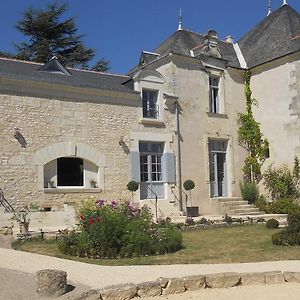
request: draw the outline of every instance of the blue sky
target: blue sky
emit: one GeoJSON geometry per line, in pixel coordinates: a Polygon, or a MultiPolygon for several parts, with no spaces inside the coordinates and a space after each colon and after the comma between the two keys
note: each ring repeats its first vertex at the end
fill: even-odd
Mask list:
{"type": "MultiPolygon", "coordinates": [[[[97,52],[94,62],[103,56],[112,63],[110,72],[124,74],[138,62],[142,50],[152,51],[169,36],[177,30],[179,9],[182,8],[183,14],[183,28],[204,34],[210,29],[215,29],[218,33],[220,38],[224,39],[227,35],[232,35],[236,41],[252,28],[266,16],[268,9],[268,0],[216,0],[212,1],[196,0],[126,0],[69,0],[69,9],[65,17],[74,16],[80,34],[85,34],[84,42],[89,47],[95,48],[97,52]]],[[[13,51],[13,43],[24,41],[24,36],[13,27],[22,17],[23,10],[31,6],[36,7],[45,7],[46,3],[50,3],[54,1],[34,0],[2,0],[1,5],[0,30],[0,50],[5,51],[13,51]]],[[[288,4],[300,13],[300,0],[289,0],[288,4]]],[[[272,0],[272,10],[278,9],[282,4],[284,0],[272,0]]],[[[66,2],[58,0],[58,4],[66,2]]]]}

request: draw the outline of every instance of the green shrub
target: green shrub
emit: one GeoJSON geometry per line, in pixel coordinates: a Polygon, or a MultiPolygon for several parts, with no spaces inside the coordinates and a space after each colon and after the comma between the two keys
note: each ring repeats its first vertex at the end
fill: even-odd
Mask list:
{"type": "Polygon", "coordinates": [[[279,227],[279,223],[278,220],[274,219],[269,219],[266,223],[266,228],[270,229],[274,229],[279,227]]]}
{"type": "Polygon", "coordinates": [[[288,231],[300,232],[300,209],[298,209],[288,215],[287,219],[288,225],[287,230],[288,228],[288,231]]]}
{"type": "Polygon", "coordinates": [[[289,232],[286,230],[282,230],[284,231],[281,231],[272,235],[272,243],[276,245],[291,246],[293,246],[300,245],[300,232],[289,232]]]}
{"type": "Polygon", "coordinates": [[[58,247],[61,252],[65,254],[82,257],[107,258],[128,257],[137,256],[152,255],[176,251],[182,247],[182,239],[180,229],[167,221],[157,224],[152,222],[152,216],[147,209],[139,209],[128,202],[124,202],[112,201],[110,204],[103,200],[99,200],[95,205],[85,203],[79,210],[80,214],[80,232],[63,235],[58,243],[58,247]]]}
{"type": "Polygon", "coordinates": [[[283,198],[276,200],[276,201],[269,204],[266,208],[267,213],[274,214],[291,214],[295,211],[300,209],[299,203],[298,205],[296,202],[296,201],[290,198],[283,198]]]}
{"type": "Polygon", "coordinates": [[[267,213],[268,209],[267,208],[267,203],[265,197],[262,195],[261,194],[255,203],[256,207],[258,207],[260,211],[263,211],[267,213]]]}
{"type": "Polygon", "coordinates": [[[183,187],[186,188],[184,189],[188,191],[193,189],[195,188],[195,184],[193,180],[187,180],[183,183],[183,187]]]}
{"type": "MultiPolygon", "coordinates": [[[[299,188],[298,184],[299,180],[298,175],[295,171],[293,173],[287,166],[283,166],[277,169],[273,166],[272,164],[264,174],[263,173],[264,184],[266,188],[269,192],[273,200],[281,198],[295,198],[299,196],[299,188]]],[[[294,169],[297,170],[296,161],[295,163],[294,169]]]]}
{"type": "Polygon", "coordinates": [[[288,225],[286,229],[278,233],[272,235],[272,240],[273,244],[278,245],[285,245],[289,246],[300,245],[300,210],[296,210],[296,211],[288,215],[288,225]]]}
{"type": "Polygon", "coordinates": [[[135,181],[130,181],[127,185],[127,189],[132,192],[134,192],[138,190],[139,186],[139,184],[135,181]]]}
{"type": "Polygon", "coordinates": [[[257,186],[256,183],[249,181],[245,181],[242,183],[240,183],[240,187],[242,196],[244,200],[248,201],[248,203],[255,203],[259,197],[259,191],[257,186]]]}
{"type": "Polygon", "coordinates": [[[233,218],[226,214],[225,214],[224,218],[224,222],[230,225],[231,224],[233,223],[233,218]]]}

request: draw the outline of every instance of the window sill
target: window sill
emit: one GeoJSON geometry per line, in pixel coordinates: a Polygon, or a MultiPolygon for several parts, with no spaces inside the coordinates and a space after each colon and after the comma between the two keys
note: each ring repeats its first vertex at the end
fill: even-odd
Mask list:
{"type": "Polygon", "coordinates": [[[224,119],[228,119],[228,115],[226,114],[215,113],[207,112],[208,117],[211,117],[224,119]]]}
{"type": "Polygon", "coordinates": [[[47,194],[60,194],[77,193],[101,193],[102,191],[102,189],[98,188],[86,188],[82,187],[76,188],[68,188],[70,187],[64,188],[61,187],[57,188],[44,188],[44,192],[47,194]]]}
{"type": "Polygon", "coordinates": [[[140,121],[140,123],[145,124],[161,125],[165,124],[164,123],[164,121],[160,119],[148,118],[142,118],[140,121]]]}

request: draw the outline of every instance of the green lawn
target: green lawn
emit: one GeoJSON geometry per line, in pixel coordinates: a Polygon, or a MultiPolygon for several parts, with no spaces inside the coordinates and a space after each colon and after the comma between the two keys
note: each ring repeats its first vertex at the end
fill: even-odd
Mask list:
{"type": "Polygon", "coordinates": [[[273,245],[271,241],[271,235],[281,229],[266,229],[264,224],[258,225],[249,225],[220,228],[183,232],[184,248],[176,253],[156,256],[127,259],[103,259],[99,260],[95,259],[81,258],[72,257],[60,254],[54,240],[42,242],[35,241],[16,243],[15,248],[19,250],[26,251],[63,258],[72,259],[79,261],[104,265],[130,265],[153,264],[182,264],[215,263],[229,263],[290,260],[300,259],[300,246],[290,247],[273,245]]]}

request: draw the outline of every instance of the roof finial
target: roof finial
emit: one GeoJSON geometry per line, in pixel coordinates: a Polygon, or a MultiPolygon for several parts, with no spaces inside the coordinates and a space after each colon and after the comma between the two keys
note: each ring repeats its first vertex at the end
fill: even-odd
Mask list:
{"type": "Polygon", "coordinates": [[[178,30],[182,30],[182,10],[180,7],[179,14],[179,21],[178,30]]]}
{"type": "Polygon", "coordinates": [[[282,7],[284,5],[288,5],[288,4],[287,0],[284,0],[283,3],[282,7]]]}
{"type": "Polygon", "coordinates": [[[271,4],[271,0],[269,0],[269,6],[267,16],[268,16],[272,13],[271,4]]]}

